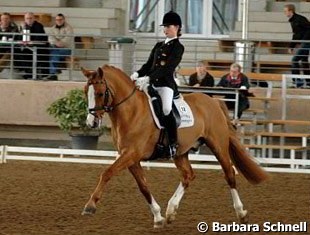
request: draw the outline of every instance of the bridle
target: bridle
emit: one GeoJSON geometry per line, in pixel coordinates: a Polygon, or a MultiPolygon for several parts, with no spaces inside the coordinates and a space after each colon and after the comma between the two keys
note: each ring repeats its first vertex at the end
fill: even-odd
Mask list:
{"type": "MultiPolygon", "coordinates": [[[[136,87],[135,86],[130,94],[118,103],[113,106],[110,103],[109,105],[110,96],[113,100],[113,94],[108,86],[106,79],[103,78],[102,80],[94,82],[90,81],[89,80],[87,84],[88,86],[96,84],[104,84],[106,88],[106,89],[104,93],[104,99],[103,106],[101,106],[93,108],[88,109],[88,112],[93,115],[96,116],[96,111],[98,111],[102,110],[106,112],[110,112],[114,110],[117,107],[129,99],[135,93],[136,89],[136,87]]],[[[102,95],[103,97],[103,94],[101,94],[102,95]]]]}

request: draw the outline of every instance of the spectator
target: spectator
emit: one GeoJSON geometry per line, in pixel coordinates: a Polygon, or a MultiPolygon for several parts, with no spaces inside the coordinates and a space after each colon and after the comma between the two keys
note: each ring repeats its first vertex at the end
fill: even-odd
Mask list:
{"type": "MultiPolygon", "coordinates": [[[[6,12],[2,14],[0,18],[0,32],[5,32],[3,33],[10,32],[14,32],[18,33],[18,27],[15,23],[11,21],[10,14],[6,12]]],[[[3,41],[2,37],[5,36],[7,41],[9,38],[13,38],[13,36],[12,34],[6,35],[2,34],[4,35],[1,35],[1,38],[3,41]]]]}
{"type": "Polygon", "coordinates": [[[48,40],[51,46],[52,47],[50,52],[49,71],[50,76],[47,78],[50,80],[58,80],[57,75],[58,71],[59,63],[64,61],[65,57],[70,56],[71,54],[71,49],[73,46],[73,28],[66,22],[65,17],[63,14],[58,14],[55,18],[55,24],[52,28],[49,35],[48,40]]]}
{"type": "MultiPolygon", "coordinates": [[[[2,14],[0,18],[0,40],[5,41],[6,41],[13,38],[13,34],[7,34],[5,33],[14,32],[18,33],[18,28],[16,24],[15,23],[11,21],[9,13],[6,12],[2,14]]],[[[11,45],[7,44],[8,45],[0,45],[0,72],[2,71],[5,66],[9,64],[10,60],[11,45]]]]}
{"type": "Polygon", "coordinates": [[[25,21],[22,26],[22,29],[30,30],[30,41],[34,43],[33,44],[29,44],[25,47],[21,47],[18,51],[18,54],[16,60],[16,66],[21,70],[25,70],[26,74],[23,76],[26,80],[32,77],[33,52],[29,47],[34,44],[37,47],[37,67],[42,69],[38,72],[41,72],[43,76],[48,74],[48,55],[49,55],[47,35],[45,33],[44,26],[40,23],[35,20],[35,15],[31,12],[27,12],[24,17],[25,21]]]}
{"type": "MultiPolygon", "coordinates": [[[[310,50],[310,23],[306,17],[300,15],[295,12],[295,6],[292,4],[287,4],[284,8],[284,13],[289,19],[292,29],[293,35],[292,40],[306,40],[309,42],[296,43],[298,42],[291,42],[289,52],[294,55],[292,58],[292,74],[300,74],[300,67],[302,67],[304,75],[310,75],[310,70],[309,63],[308,59],[310,50]]],[[[300,87],[304,85],[303,79],[293,79],[294,84],[295,82],[296,87],[300,87]]],[[[307,86],[310,86],[310,79],[306,79],[307,86]]]]}
{"type": "Polygon", "coordinates": [[[214,79],[212,75],[208,73],[207,68],[203,61],[199,61],[196,67],[196,73],[190,75],[189,80],[189,86],[195,86],[193,87],[204,86],[213,87],[214,85],[214,79]]]}
{"type": "MultiPolygon", "coordinates": [[[[239,88],[243,90],[244,90],[244,92],[240,92],[239,96],[238,111],[238,118],[240,118],[242,114],[243,111],[249,108],[249,101],[247,97],[249,93],[248,94],[248,90],[250,87],[248,79],[245,74],[241,73],[241,67],[239,64],[233,63],[230,67],[230,72],[222,77],[217,86],[233,88],[239,88]]],[[[234,109],[235,107],[235,102],[230,101],[226,101],[226,106],[227,104],[228,109],[234,109]]],[[[229,94],[231,95],[226,95],[225,98],[230,99],[236,98],[234,96],[234,95],[229,94]]]]}

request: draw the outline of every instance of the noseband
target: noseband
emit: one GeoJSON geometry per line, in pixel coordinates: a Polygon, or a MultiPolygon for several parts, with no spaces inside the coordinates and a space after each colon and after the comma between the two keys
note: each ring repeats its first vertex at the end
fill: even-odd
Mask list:
{"type": "Polygon", "coordinates": [[[103,80],[94,82],[89,81],[87,84],[88,84],[88,86],[96,84],[104,84],[106,87],[106,89],[104,93],[104,101],[103,106],[101,106],[93,108],[88,109],[89,113],[95,116],[96,116],[95,112],[100,110],[104,110],[105,112],[109,112],[113,111],[116,107],[128,100],[135,92],[136,90],[136,86],[129,95],[121,101],[113,106],[109,104],[108,105],[111,96],[113,100],[113,94],[109,88],[107,83],[106,79],[103,78],[103,80]]]}

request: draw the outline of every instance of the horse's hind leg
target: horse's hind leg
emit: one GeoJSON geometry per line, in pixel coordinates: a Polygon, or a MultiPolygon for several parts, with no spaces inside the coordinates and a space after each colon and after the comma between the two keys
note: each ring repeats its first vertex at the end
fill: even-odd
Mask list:
{"type": "Polygon", "coordinates": [[[146,180],[143,169],[140,164],[141,163],[137,163],[128,168],[130,169],[129,170],[134,177],[138,185],[140,190],[146,199],[149,204],[149,206],[154,217],[154,228],[160,228],[164,226],[165,222],[165,218],[161,216],[161,209],[160,207],[150,192],[147,186],[146,180]]]}
{"type": "Polygon", "coordinates": [[[247,223],[248,219],[247,212],[248,211],[243,209],[243,205],[239,196],[239,194],[236,188],[236,184],[235,173],[233,166],[230,160],[228,151],[225,151],[226,148],[222,148],[216,155],[218,160],[220,163],[224,172],[226,181],[230,187],[231,194],[232,196],[233,204],[237,217],[241,223],[247,223]]]}
{"type": "Polygon", "coordinates": [[[176,157],[174,161],[176,166],[180,172],[182,176],[182,179],[174,194],[173,195],[169,200],[166,212],[166,217],[167,223],[170,223],[175,220],[175,218],[179,204],[185,192],[185,190],[189,185],[190,181],[191,181],[195,178],[194,173],[188,159],[188,153],[184,154],[184,155],[176,157]]]}

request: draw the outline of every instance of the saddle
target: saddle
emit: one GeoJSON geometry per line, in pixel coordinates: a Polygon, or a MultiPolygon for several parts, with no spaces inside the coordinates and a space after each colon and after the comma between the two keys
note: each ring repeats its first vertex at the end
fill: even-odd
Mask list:
{"type": "MultiPolygon", "coordinates": [[[[148,160],[154,160],[160,158],[164,158],[166,159],[169,154],[169,147],[166,143],[164,138],[168,138],[166,129],[164,129],[164,115],[162,111],[162,102],[160,97],[158,93],[152,86],[148,86],[147,93],[146,93],[149,99],[149,103],[156,126],[160,129],[160,133],[158,141],[152,154],[148,160]]],[[[194,120],[192,112],[189,106],[185,101],[182,96],[179,95],[173,99],[172,111],[173,115],[176,120],[177,127],[180,128],[189,127],[194,124],[194,120]]]]}
{"type": "MultiPolygon", "coordinates": [[[[194,118],[191,109],[181,95],[177,95],[173,100],[172,111],[175,118],[176,119],[177,127],[180,128],[190,127],[194,125],[194,118]]],[[[163,121],[163,117],[164,115],[162,111],[162,102],[160,97],[158,93],[152,86],[148,86],[146,95],[147,95],[150,107],[154,121],[156,125],[159,129],[163,129],[164,128],[163,121]]]]}

